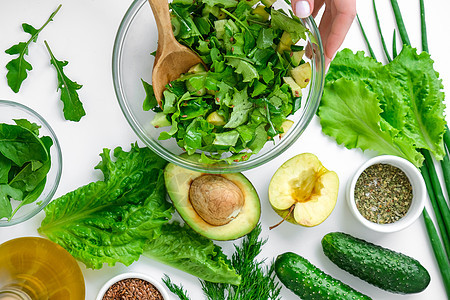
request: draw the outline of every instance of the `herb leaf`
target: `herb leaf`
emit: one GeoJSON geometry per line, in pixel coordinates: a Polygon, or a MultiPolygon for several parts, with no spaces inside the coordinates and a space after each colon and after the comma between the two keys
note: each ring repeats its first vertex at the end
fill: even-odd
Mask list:
{"type": "Polygon", "coordinates": [[[64,74],[63,69],[68,63],[67,61],[60,61],[56,59],[51,50],[47,42],[48,41],[44,41],[51,58],[50,62],[55,68],[57,73],[58,81],[58,88],[61,92],[61,100],[64,105],[63,110],[65,119],[68,120],[78,122],[82,117],[86,115],[83,105],[80,100],[77,91],[83,86],[76,82],[72,81],[64,74]]]}
{"type": "Polygon", "coordinates": [[[6,66],[8,72],[6,76],[9,87],[16,93],[19,92],[22,83],[27,77],[27,71],[31,71],[32,67],[30,63],[25,60],[25,55],[27,55],[29,46],[32,42],[36,42],[39,34],[53,18],[57,13],[61,7],[61,5],[59,5],[56,10],[52,13],[48,19],[40,29],[36,29],[32,26],[23,22],[22,27],[25,33],[29,33],[31,36],[27,42],[21,42],[9,48],[5,52],[10,55],[14,55],[18,54],[19,56],[9,62],[6,66]]]}

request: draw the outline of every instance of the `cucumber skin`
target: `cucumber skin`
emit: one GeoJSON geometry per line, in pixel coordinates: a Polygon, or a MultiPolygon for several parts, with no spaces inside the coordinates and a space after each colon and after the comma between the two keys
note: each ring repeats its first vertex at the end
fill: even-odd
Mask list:
{"type": "Polygon", "coordinates": [[[334,263],[341,268],[346,271],[373,285],[390,292],[404,294],[417,293],[423,291],[428,285],[430,281],[430,276],[428,272],[418,261],[413,258],[354,237],[350,235],[340,232],[333,232],[324,236],[322,240],[322,246],[324,254],[334,263]]]}
{"type": "Polygon", "coordinates": [[[355,290],[349,286],[325,273],[304,258],[292,252],[287,252],[277,256],[275,263],[275,272],[282,283],[302,299],[307,300],[320,300],[363,299],[371,299],[371,298],[355,290]]]}

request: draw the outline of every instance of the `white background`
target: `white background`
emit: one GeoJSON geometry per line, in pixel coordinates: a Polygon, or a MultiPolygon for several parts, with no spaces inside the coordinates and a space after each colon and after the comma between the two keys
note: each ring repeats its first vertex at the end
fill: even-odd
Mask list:
{"type": "MultiPolygon", "coordinates": [[[[53,127],[61,143],[63,155],[63,174],[55,198],[92,181],[100,179],[100,172],[92,170],[100,159],[98,155],[105,148],[125,147],[126,151],[137,138],[121,113],[113,88],[111,66],[113,43],[120,22],[132,0],[78,0],[74,1],[62,0],[0,0],[0,99],[17,101],[38,111],[53,127]],[[12,45],[29,38],[19,26],[24,22],[40,27],[61,2],[62,8],[51,24],[40,34],[38,43],[31,46],[28,58],[33,68],[17,95],[7,87],[5,66],[12,57],[3,52],[12,45]],[[57,83],[54,68],[50,66],[48,54],[43,43],[44,39],[48,41],[55,56],[61,60],[68,60],[69,64],[65,69],[66,75],[84,86],[79,92],[87,114],[79,123],[64,121],[62,114],[62,104],[56,91],[57,83]]],[[[342,148],[322,133],[318,119],[314,118],[305,132],[288,151],[264,166],[245,172],[256,188],[261,198],[263,235],[268,241],[261,254],[261,258],[273,259],[278,254],[288,251],[299,253],[321,269],[375,299],[446,299],[444,288],[428,239],[424,224],[421,218],[408,228],[398,233],[379,234],[362,227],[351,214],[346,204],[344,189],[353,172],[373,154],[342,148]],[[286,223],[269,232],[268,227],[278,222],[279,218],[268,204],[267,190],[270,179],[276,169],[289,158],[303,152],[314,152],[327,168],[338,173],[340,180],[340,187],[337,205],[330,217],[322,224],[313,228],[305,228],[286,223]],[[413,295],[397,295],[382,291],[342,271],[328,260],[321,251],[320,240],[329,231],[343,231],[416,258],[424,265],[431,275],[431,283],[424,292],[413,295]]],[[[80,263],[86,284],[86,299],[94,299],[102,284],[114,275],[128,271],[143,272],[159,279],[165,273],[169,274],[174,282],[184,284],[192,299],[203,299],[198,280],[190,275],[142,257],[139,261],[127,267],[120,264],[113,267],[106,266],[99,270],[90,270],[80,263]]],[[[449,54],[450,2],[443,0],[425,0],[430,52],[448,94],[450,86],[449,54]]],[[[420,48],[419,0],[399,0],[412,45],[420,48]]],[[[379,59],[383,57],[379,43],[370,0],[357,0],[358,12],[379,59]]],[[[0,229],[0,243],[21,236],[38,236],[37,229],[44,216],[43,211],[29,221],[19,225],[0,229]]],[[[388,0],[378,0],[377,5],[389,48],[391,49],[393,18],[388,0]]],[[[359,28],[355,21],[343,46],[356,50],[366,50],[359,28]]],[[[298,299],[295,295],[283,287],[282,299],[298,299]]],[[[222,242],[224,249],[229,255],[232,250],[232,242],[222,242]]],[[[427,201],[428,211],[432,211],[427,201]]]]}

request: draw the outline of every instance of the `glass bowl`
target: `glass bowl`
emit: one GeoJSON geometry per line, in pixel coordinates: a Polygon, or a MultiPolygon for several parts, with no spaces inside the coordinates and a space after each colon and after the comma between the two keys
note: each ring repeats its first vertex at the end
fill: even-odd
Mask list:
{"type": "MultiPolygon", "coordinates": [[[[36,215],[39,212],[49,203],[55,193],[60,181],[62,170],[62,154],[58,140],[53,130],[43,117],[30,108],[18,103],[4,100],[0,100],[0,123],[15,124],[13,120],[16,119],[25,119],[40,126],[39,133],[39,137],[48,136],[53,140],[53,144],[50,149],[51,165],[49,172],[47,174],[47,180],[44,189],[37,200],[21,207],[9,221],[5,218],[0,219],[0,227],[15,225],[25,221],[36,215]]],[[[11,200],[13,212],[20,202],[15,200],[11,200]]]]}
{"type": "MultiPolygon", "coordinates": [[[[312,71],[312,77],[309,85],[303,92],[302,107],[294,115],[289,117],[295,123],[283,137],[272,142],[267,142],[262,150],[245,161],[241,161],[229,164],[225,163],[206,164],[190,159],[187,155],[180,156],[184,151],[176,143],[175,139],[163,140],[158,140],[159,134],[166,129],[152,127],[151,122],[155,113],[151,111],[144,111],[142,107],[145,96],[145,92],[141,80],[142,79],[150,84],[154,59],[150,53],[156,50],[158,34],[154,17],[150,6],[147,0],[135,0],[126,13],[119,27],[114,45],[112,66],[114,87],[120,106],[125,117],[139,138],[156,153],[168,161],[194,171],[213,173],[222,173],[241,172],[261,165],[280,155],[293,144],[306,128],[316,112],[322,95],[324,80],[324,59],[321,39],[316,25],[313,18],[302,19],[303,24],[311,31],[307,41],[313,48],[310,60],[312,71]],[[314,39],[316,43],[309,43],[310,39],[314,39]]],[[[278,1],[280,6],[287,5],[282,1],[278,1]]]]}

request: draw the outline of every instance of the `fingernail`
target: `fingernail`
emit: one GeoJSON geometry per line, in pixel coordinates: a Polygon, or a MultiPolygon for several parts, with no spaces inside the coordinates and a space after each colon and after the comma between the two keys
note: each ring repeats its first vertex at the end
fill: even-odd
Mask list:
{"type": "Polygon", "coordinates": [[[304,18],[308,17],[311,13],[311,9],[308,1],[302,0],[298,1],[297,1],[295,5],[295,11],[296,15],[300,18],[304,18]]]}

